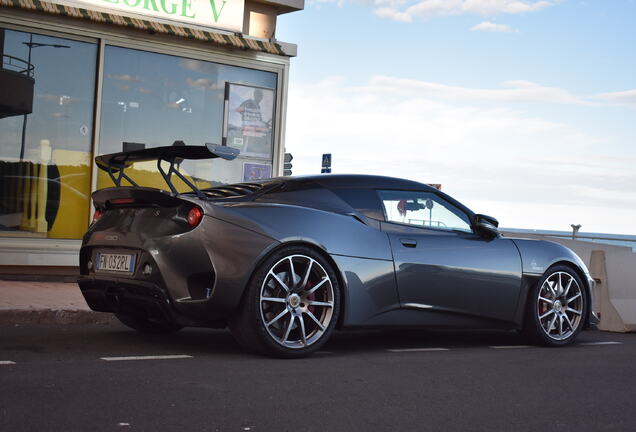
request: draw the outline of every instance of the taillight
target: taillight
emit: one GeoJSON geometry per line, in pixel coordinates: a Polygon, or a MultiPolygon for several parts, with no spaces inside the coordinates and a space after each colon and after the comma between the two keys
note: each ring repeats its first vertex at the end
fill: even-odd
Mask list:
{"type": "Polygon", "coordinates": [[[103,210],[98,209],[96,210],[95,210],[92,221],[92,224],[96,223],[103,215],[103,210]]]}
{"type": "Polygon", "coordinates": [[[195,227],[201,222],[203,215],[203,211],[198,207],[194,207],[188,212],[187,217],[187,221],[190,226],[195,227]]]}

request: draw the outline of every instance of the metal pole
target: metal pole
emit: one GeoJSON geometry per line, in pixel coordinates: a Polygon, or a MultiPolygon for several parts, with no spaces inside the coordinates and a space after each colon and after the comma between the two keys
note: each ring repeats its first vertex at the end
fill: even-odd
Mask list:
{"type": "Polygon", "coordinates": [[[4,45],[5,31],[4,29],[0,29],[0,58],[1,60],[4,56],[4,45]]]}
{"type": "MultiPolygon", "coordinates": [[[[25,147],[25,139],[27,120],[27,114],[24,114],[23,119],[22,131],[20,157],[19,159],[21,163],[24,159],[25,147]]],[[[32,40],[33,35],[31,32],[28,47],[28,57],[27,73],[28,75],[31,67],[31,62],[32,40]]]]}

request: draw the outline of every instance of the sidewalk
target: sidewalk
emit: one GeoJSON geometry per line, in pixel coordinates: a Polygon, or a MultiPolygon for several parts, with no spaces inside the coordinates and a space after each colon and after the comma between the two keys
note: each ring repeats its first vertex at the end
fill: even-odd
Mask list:
{"type": "Polygon", "coordinates": [[[0,280],[0,324],[51,323],[106,323],[111,322],[113,318],[111,314],[100,313],[91,311],[87,305],[76,283],[41,282],[8,281],[0,280]]]}

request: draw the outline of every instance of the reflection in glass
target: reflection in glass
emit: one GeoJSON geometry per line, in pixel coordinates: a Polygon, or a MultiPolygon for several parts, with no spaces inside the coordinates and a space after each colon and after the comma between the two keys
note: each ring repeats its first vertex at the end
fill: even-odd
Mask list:
{"type": "MultiPolygon", "coordinates": [[[[229,81],[261,87],[276,88],[277,75],[273,73],[197,60],[112,46],[107,46],[105,50],[104,79],[102,98],[99,154],[119,152],[131,147],[132,143],[143,144],[146,148],[171,145],[176,141],[181,141],[188,145],[202,145],[206,143],[222,143],[225,83],[229,81]]],[[[182,173],[194,179],[199,187],[207,187],[225,183],[241,182],[243,175],[243,164],[238,161],[208,161],[184,161],[180,167],[182,173]]],[[[154,162],[137,163],[130,171],[131,176],[142,185],[166,189],[154,162]]],[[[271,148],[256,155],[258,163],[272,164],[271,148]]],[[[100,172],[98,178],[98,188],[111,187],[112,183],[105,172],[100,172]]]]}
{"type": "Polygon", "coordinates": [[[239,149],[242,155],[266,158],[271,158],[273,143],[273,129],[275,92],[271,89],[242,85],[227,82],[226,101],[228,107],[227,122],[227,136],[224,144],[239,149]]]}
{"type": "Polygon", "coordinates": [[[471,232],[470,222],[466,214],[445,201],[435,194],[430,192],[396,191],[381,191],[380,195],[383,205],[387,221],[407,224],[422,227],[427,227],[448,230],[458,230],[467,232],[471,232]]]}
{"type": "Polygon", "coordinates": [[[67,238],[81,238],[88,225],[93,107],[94,103],[96,48],[95,44],[9,30],[0,29],[4,36],[2,69],[0,69],[0,88],[15,79],[15,69],[8,67],[9,59],[21,59],[33,67],[31,73],[34,83],[32,112],[21,116],[11,103],[3,104],[0,113],[0,236],[67,238]]]}

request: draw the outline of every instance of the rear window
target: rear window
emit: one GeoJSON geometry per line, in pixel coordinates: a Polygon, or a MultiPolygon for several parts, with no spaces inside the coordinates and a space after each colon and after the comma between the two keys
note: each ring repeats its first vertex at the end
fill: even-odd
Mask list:
{"type": "Polygon", "coordinates": [[[308,187],[305,185],[299,189],[292,186],[288,189],[276,189],[257,198],[256,201],[263,202],[272,202],[284,204],[296,205],[345,214],[351,211],[351,206],[346,203],[331,191],[319,185],[308,187]]]}
{"type": "Polygon", "coordinates": [[[378,220],[384,220],[384,213],[376,190],[370,189],[333,189],[333,192],[346,202],[357,211],[367,217],[378,220]]]}

